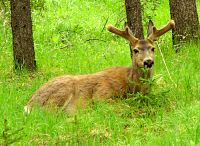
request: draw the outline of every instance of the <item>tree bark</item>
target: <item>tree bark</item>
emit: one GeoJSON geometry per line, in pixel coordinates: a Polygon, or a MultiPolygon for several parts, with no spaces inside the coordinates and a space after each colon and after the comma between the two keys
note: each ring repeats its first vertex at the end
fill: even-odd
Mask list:
{"type": "MultiPolygon", "coordinates": [[[[126,11],[127,21],[128,25],[135,37],[139,38],[140,39],[144,39],[143,29],[142,20],[141,9],[141,5],[140,0],[125,0],[126,11]]],[[[130,46],[131,56],[132,59],[132,50],[130,46]]]]}
{"type": "Polygon", "coordinates": [[[198,16],[196,5],[196,0],[169,0],[170,6],[170,11],[171,17],[175,22],[175,28],[172,32],[173,36],[173,44],[176,45],[183,41],[191,40],[195,38],[200,38],[200,32],[198,16]]]}
{"type": "Polygon", "coordinates": [[[35,56],[33,39],[32,28],[31,12],[30,5],[30,0],[10,0],[11,8],[11,22],[13,41],[13,47],[14,63],[15,69],[19,69],[26,68],[29,70],[34,70],[36,69],[36,65],[35,56]]]}

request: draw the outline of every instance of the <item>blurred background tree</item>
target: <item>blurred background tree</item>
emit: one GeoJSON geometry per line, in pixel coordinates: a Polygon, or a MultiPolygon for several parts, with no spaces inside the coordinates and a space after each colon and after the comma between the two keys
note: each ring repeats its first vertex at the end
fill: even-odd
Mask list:
{"type": "Polygon", "coordinates": [[[170,8],[170,10],[171,18],[176,21],[175,22],[176,26],[174,30],[173,31],[173,44],[176,45],[182,42],[198,39],[200,38],[200,29],[197,10],[196,4],[196,0],[169,0],[170,8]]]}
{"type": "MultiPolygon", "coordinates": [[[[127,19],[127,23],[129,27],[134,35],[136,37],[140,39],[144,39],[143,28],[142,22],[141,5],[140,0],[125,0],[126,12],[127,19]]],[[[130,45],[130,53],[132,59],[132,49],[130,45]]]]}
{"type": "Polygon", "coordinates": [[[31,10],[30,5],[30,1],[28,0],[12,0],[10,1],[11,9],[11,22],[13,41],[13,47],[14,65],[15,69],[19,69],[26,68],[29,70],[35,70],[36,68],[36,64],[33,39],[32,27],[31,10]]]}

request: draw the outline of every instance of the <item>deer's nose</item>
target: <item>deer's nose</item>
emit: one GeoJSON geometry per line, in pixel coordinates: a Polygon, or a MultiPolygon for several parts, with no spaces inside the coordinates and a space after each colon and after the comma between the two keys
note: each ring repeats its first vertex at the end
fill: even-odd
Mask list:
{"type": "Polygon", "coordinates": [[[153,66],[154,62],[152,59],[148,59],[144,61],[144,66],[149,67],[147,68],[151,68],[153,66]]]}

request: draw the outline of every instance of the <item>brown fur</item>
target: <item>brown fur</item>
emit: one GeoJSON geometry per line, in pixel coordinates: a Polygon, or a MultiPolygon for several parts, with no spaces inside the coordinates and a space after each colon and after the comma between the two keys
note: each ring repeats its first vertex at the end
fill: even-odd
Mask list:
{"type": "Polygon", "coordinates": [[[149,79],[152,75],[152,68],[147,68],[146,74],[143,69],[144,67],[144,61],[148,59],[153,60],[154,51],[152,50],[153,44],[154,36],[159,36],[171,29],[174,25],[174,21],[170,21],[166,27],[161,29],[162,32],[157,33],[159,34],[151,34],[156,32],[154,27],[149,27],[152,29],[151,32],[150,37],[145,40],[139,40],[133,36],[128,27],[127,26],[124,32],[112,26],[108,26],[108,30],[129,40],[135,53],[133,53],[132,67],[113,67],[97,73],[85,75],[71,76],[70,75],[58,77],[51,80],[38,89],[31,97],[25,107],[25,112],[30,112],[31,107],[35,104],[38,104],[42,106],[51,105],[61,107],[68,113],[74,113],[79,106],[86,107],[89,99],[103,100],[118,96],[126,96],[127,93],[134,93],[139,92],[144,93],[148,92],[149,88],[148,85],[144,84],[140,79],[141,78],[149,79]]]}

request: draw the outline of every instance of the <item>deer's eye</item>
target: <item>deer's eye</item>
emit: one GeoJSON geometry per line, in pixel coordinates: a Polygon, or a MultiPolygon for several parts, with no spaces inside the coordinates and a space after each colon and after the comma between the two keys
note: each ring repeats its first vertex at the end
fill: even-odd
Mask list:
{"type": "Polygon", "coordinates": [[[151,48],[151,51],[154,52],[154,49],[156,48],[151,48]]]}
{"type": "Polygon", "coordinates": [[[135,48],[134,50],[133,48],[133,50],[135,54],[139,53],[139,50],[135,48]]]}

